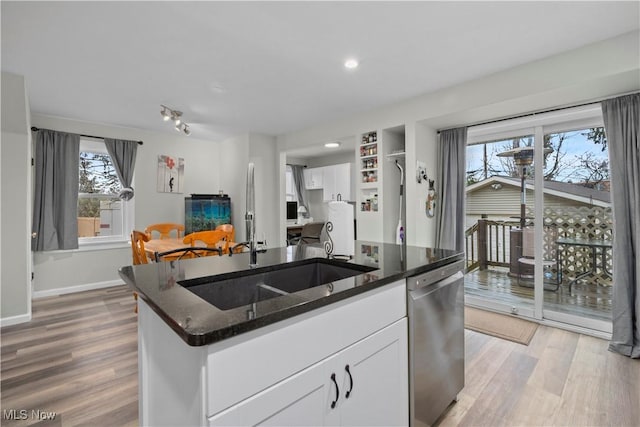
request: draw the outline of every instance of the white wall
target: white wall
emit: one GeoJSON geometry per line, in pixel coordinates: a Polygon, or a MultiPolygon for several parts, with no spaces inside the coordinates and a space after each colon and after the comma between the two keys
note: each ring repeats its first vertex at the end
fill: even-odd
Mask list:
{"type": "Polygon", "coordinates": [[[235,236],[236,241],[240,242],[246,240],[245,223],[244,216],[246,208],[246,182],[247,168],[249,160],[249,135],[245,134],[223,141],[220,145],[220,150],[214,163],[219,172],[219,188],[231,197],[232,217],[232,223],[236,229],[235,236]]]}
{"type": "Polygon", "coordinates": [[[278,159],[276,148],[276,137],[251,133],[249,137],[249,144],[250,150],[249,161],[254,163],[256,210],[256,238],[261,241],[265,237],[269,247],[279,247],[284,246],[285,242],[280,240],[278,231],[279,221],[279,213],[278,204],[279,200],[278,159]]]}
{"type": "MultiPolygon", "coordinates": [[[[497,73],[452,87],[417,97],[375,110],[278,136],[278,151],[285,152],[337,138],[341,135],[358,135],[372,129],[381,129],[404,125],[406,130],[407,177],[415,176],[416,170],[415,160],[426,161],[430,178],[437,177],[437,169],[442,166],[435,164],[437,129],[468,125],[483,121],[591,101],[640,89],[640,32],[635,31],[627,34],[497,73]]],[[[426,185],[417,186],[407,182],[407,206],[412,208],[407,210],[407,228],[417,231],[406,236],[409,244],[433,245],[435,234],[433,230],[435,220],[428,219],[421,213],[426,195],[426,185]]]]}
{"type": "Polygon", "coordinates": [[[220,169],[220,184],[222,189],[232,197],[232,221],[236,228],[236,238],[238,242],[245,241],[247,237],[244,217],[246,209],[246,181],[248,162],[254,162],[255,195],[256,199],[256,237],[259,241],[266,236],[268,247],[276,247],[284,245],[284,240],[279,239],[278,226],[279,211],[278,204],[279,183],[278,168],[278,158],[275,137],[251,133],[237,136],[224,141],[221,145],[219,165],[220,169]]]}
{"type": "MultiPolygon", "coordinates": [[[[194,193],[216,193],[219,189],[218,167],[220,144],[218,143],[172,133],[159,133],[135,129],[83,122],[53,117],[33,115],[32,122],[36,127],[97,136],[143,141],[137,152],[134,184],[135,196],[135,211],[134,228],[143,230],[148,224],[162,222],[184,223],[184,197],[194,193]],[[184,189],[183,194],[157,192],[157,156],[162,154],[185,158],[184,189]]],[[[116,248],[97,250],[82,250],[42,252],[35,253],[34,290],[36,296],[40,296],[106,285],[121,282],[116,269],[122,266],[131,264],[131,249],[125,241],[116,248]]]]}
{"type": "Polygon", "coordinates": [[[18,75],[2,72],[1,85],[2,103],[0,154],[0,182],[1,188],[0,207],[0,233],[1,237],[0,262],[0,321],[2,326],[31,320],[31,257],[30,253],[31,215],[31,181],[30,168],[31,151],[29,106],[24,78],[18,75]]]}

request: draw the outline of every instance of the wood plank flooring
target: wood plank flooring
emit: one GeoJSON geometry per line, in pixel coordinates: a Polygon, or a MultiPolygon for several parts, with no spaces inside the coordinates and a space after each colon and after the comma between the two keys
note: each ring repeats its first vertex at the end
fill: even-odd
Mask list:
{"type": "MultiPolygon", "coordinates": [[[[608,284],[597,284],[580,281],[572,286],[570,293],[566,279],[557,291],[545,290],[544,295],[544,308],[563,313],[611,322],[612,297],[613,287],[608,284]]],[[[479,296],[510,305],[516,305],[533,306],[534,289],[530,287],[519,285],[517,279],[508,275],[508,269],[496,267],[482,271],[476,270],[465,274],[465,294],[479,296]]]]}
{"type": "Polygon", "coordinates": [[[50,425],[55,426],[95,426],[138,425],[137,326],[132,292],[124,286],[33,300],[33,317],[32,322],[1,328],[1,360],[0,383],[2,415],[0,424],[6,426],[50,425]],[[47,420],[47,413],[55,413],[55,418],[47,420]]]}
{"type": "MultiPolygon", "coordinates": [[[[130,290],[123,286],[35,300],[33,304],[33,320],[29,323],[2,328],[0,387],[3,426],[137,426],[137,333],[134,303],[130,290]],[[56,412],[54,420],[38,419],[32,411],[56,412]],[[10,410],[15,410],[13,418],[21,418],[21,410],[27,411],[25,420],[12,420],[10,410]]],[[[607,351],[607,341],[545,326],[540,326],[529,347],[470,331],[465,331],[466,355],[466,385],[458,400],[439,421],[439,426],[540,426],[640,426],[640,362],[607,351]]]]}
{"type": "Polygon", "coordinates": [[[640,425],[640,360],[635,360],[607,351],[608,342],[601,339],[541,325],[528,346],[465,330],[466,361],[465,372],[465,387],[459,395],[459,401],[451,406],[436,424],[440,427],[453,426],[609,426],[636,427],[640,425]]]}

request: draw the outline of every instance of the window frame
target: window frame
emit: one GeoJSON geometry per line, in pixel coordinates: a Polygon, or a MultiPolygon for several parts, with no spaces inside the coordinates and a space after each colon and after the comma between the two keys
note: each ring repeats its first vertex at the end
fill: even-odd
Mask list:
{"type": "Polygon", "coordinates": [[[285,201],[293,201],[298,202],[293,175],[292,169],[291,165],[286,165],[285,176],[285,201]],[[291,187],[292,193],[288,192],[288,185],[290,181],[292,188],[291,187]]]}
{"type": "MultiPolygon", "coordinates": [[[[133,229],[134,218],[135,198],[126,201],[121,199],[122,213],[122,234],[108,236],[78,237],[78,245],[81,250],[101,249],[113,247],[121,247],[129,242],[129,235],[127,231],[133,229]]],[[[108,154],[106,147],[103,139],[90,139],[83,136],[80,140],[80,149],[78,155],[83,152],[87,152],[103,154],[108,154]]],[[[91,194],[91,198],[106,199],[112,199],[113,195],[97,193],[80,193],[78,190],[78,199],[87,198],[86,194],[91,194]]],[[[76,218],[78,213],[76,210],[76,218]]]]}

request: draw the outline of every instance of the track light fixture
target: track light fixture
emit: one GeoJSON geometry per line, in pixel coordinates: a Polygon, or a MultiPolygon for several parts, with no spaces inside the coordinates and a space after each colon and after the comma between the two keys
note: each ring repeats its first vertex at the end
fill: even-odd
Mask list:
{"type": "Polygon", "coordinates": [[[182,121],[182,111],[174,110],[164,105],[161,105],[161,115],[164,121],[168,121],[170,120],[174,122],[174,127],[178,132],[182,132],[188,136],[191,134],[188,124],[182,121]]]}

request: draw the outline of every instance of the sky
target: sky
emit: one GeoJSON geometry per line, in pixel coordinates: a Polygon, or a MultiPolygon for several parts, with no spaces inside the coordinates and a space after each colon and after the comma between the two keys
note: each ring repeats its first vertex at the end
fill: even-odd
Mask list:
{"type": "MultiPolygon", "coordinates": [[[[584,135],[589,129],[575,131],[564,132],[565,139],[560,152],[562,166],[555,180],[565,182],[583,182],[590,172],[581,165],[580,159],[589,156],[596,163],[608,162],[608,150],[602,151],[602,145],[594,143],[584,135]]],[[[512,139],[487,143],[487,152],[490,168],[494,168],[496,172],[489,171],[488,175],[508,175],[501,163],[506,158],[499,158],[495,154],[508,150],[513,147],[512,139]]],[[[483,143],[467,147],[467,172],[482,169],[483,165],[483,143]]],[[[533,145],[533,136],[522,138],[520,144],[526,146],[529,140],[533,145]]],[[[558,134],[554,134],[552,138],[552,143],[557,146],[558,134]]],[[[546,170],[552,166],[549,161],[546,170]]],[[[482,179],[481,175],[476,175],[478,179],[482,179]]],[[[549,156],[556,156],[555,152],[549,156]]]]}

